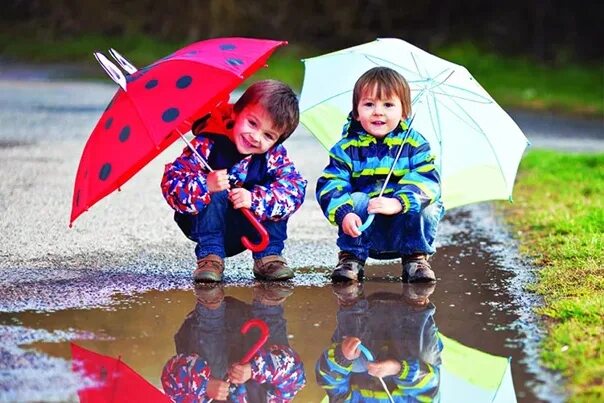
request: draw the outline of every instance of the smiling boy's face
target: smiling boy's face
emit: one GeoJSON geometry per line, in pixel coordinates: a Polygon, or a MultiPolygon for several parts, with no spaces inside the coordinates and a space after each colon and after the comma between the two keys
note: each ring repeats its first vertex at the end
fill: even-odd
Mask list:
{"type": "Polygon", "coordinates": [[[387,95],[383,93],[381,98],[378,98],[375,89],[372,91],[364,91],[357,106],[357,119],[365,130],[374,137],[382,138],[395,129],[403,117],[402,104],[400,99],[395,93],[387,95]]]}
{"type": "Polygon", "coordinates": [[[273,120],[262,105],[257,104],[250,104],[243,108],[239,114],[235,117],[235,123],[233,129],[232,140],[236,146],[239,153],[247,155],[252,154],[262,154],[266,152],[279,140],[281,133],[274,126],[273,120]]]}

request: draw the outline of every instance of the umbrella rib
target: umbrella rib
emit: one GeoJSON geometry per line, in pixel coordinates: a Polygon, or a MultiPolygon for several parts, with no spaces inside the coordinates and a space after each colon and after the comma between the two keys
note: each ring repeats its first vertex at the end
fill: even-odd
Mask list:
{"type": "MultiPolygon", "coordinates": [[[[434,91],[430,91],[433,93],[438,95],[442,95],[446,96],[450,98],[454,98],[471,102],[482,104],[492,104],[493,102],[494,101],[488,99],[488,98],[483,97],[484,101],[477,100],[475,99],[467,98],[457,95],[449,94],[445,92],[434,91]]],[[[479,94],[472,93],[475,95],[480,96],[479,94]]],[[[452,87],[453,88],[459,89],[460,88],[452,87]]]]}
{"type": "MultiPolygon", "coordinates": [[[[452,101],[466,116],[468,118],[479,128],[478,133],[482,135],[486,140],[489,146],[496,161],[502,177],[507,190],[508,188],[508,182],[504,172],[503,173],[502,165],[499,159],[494,147],[489,138],[484,131],[480,126],[459,104],[454,98],[452,101]]],[[[461,119],[461,117],[452,110],[443,104],[443,106],[461,119]]]]}

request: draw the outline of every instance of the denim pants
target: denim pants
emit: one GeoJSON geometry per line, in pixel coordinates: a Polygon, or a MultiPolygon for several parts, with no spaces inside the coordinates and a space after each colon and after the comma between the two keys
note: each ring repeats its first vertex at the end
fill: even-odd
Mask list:
{"type": "MultiPolygon", "coordinates": [[[[366,260],[368,256],[378,259],[390,259],[412,254],[419,253],[431,255],[435,252],[434,243],[438,225],[444,214],[443,204],[439,201],[432,204],[419,213],[410,213],[391,215],[376,214],[374,221],[359,237],[355,238],[345,234],[340,225],[339,230],[337,244],[340,250],[351,253],[361,260],[366,260]]],[[[367,209],[370,198],[364,193],[356,192],[351,194],[353,202],[353,210],[364,223],[368,216],[367,209]]]]}
{"type": "MultiPolygon", "coordinates": [[[[258,243],[260,238],[257,232],[241,212],[233,209],[228,199],[227,191],[212,193],[211,201],[203,210],[196,215],[176,213],[174,219],[187,237],[197,243],[195,252],[198,259],[213,253],[223,258],[233,256],[245,250],[239,238],[246,235],[252,243],[258,243]]],[[[262,223],[269,235],[269,243],[266,249],[253,255],[255,260],[270,255],[281,255],[284,248],[284,242],[287,238],[287,219],[278,221],[267,220],[262,223]]]]}

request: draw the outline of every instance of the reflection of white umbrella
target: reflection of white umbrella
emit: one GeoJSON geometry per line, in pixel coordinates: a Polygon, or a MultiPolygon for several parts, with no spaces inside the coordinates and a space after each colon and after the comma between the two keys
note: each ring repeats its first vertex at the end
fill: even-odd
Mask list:
{"type": "Polygon", "coordinates": [[[430,143],[436,156],[442,179],[442,198],[447,209],[479,201],[510,198],[519,161],[529,141],[510,117],[477,82],[465,68],[432,55],[400,39],[380,39],[373,42],[305,60],[305,74],[300,103],[301,107],[301,121],[326,148],[330,148],[340,139],[342,127],[352,107],[352,90],[356,81],[365,71],[377,66],[390,67],[403,75],[409,83],[411,90],[414,129],[423,134],[430,143]]]}

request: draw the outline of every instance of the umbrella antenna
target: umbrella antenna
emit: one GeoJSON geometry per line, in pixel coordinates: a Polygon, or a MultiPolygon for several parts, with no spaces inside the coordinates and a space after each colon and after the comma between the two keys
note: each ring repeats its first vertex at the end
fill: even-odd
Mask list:
{"type": "Polygon", "coordinates": [[[192,152],[198,159],[203,165],[203,166],[211,172],[213,172],[213,170],[209,165],[206,160],[202,157],[192,145],[186,138],[184,134],[182,133],[177,129],[176,130],[176,131],[192,152]]]}

